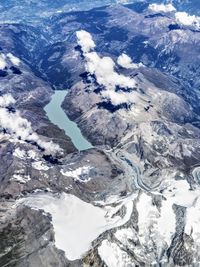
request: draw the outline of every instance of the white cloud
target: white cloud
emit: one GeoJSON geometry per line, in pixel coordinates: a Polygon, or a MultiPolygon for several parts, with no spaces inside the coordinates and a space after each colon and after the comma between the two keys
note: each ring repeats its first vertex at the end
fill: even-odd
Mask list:
{"type": "Polygon", "coordinates": [[[194,15],[190,15],[185,12],[176,12],[175,15],[176,21],[181,24],[188,26],[193,26],[191,25],[198,27],[199,29],[200,25],[200,17],[198,17],[194,15]]]}
{"type": "Polygon", "coordinates": [[[41,140],[37,134],[33,132],[31,125],[31,123],[26,119],[21,117],[20,111],[16,111],[15,113],[10,113],[5,107],[9,106],[10,104],[14,104],[15,102],[14,98],[9,94],[1,96],[0,97],[0,127],[7,130],[8,133],[13,136],[20,139],[25,141],[26,140],[30,141],[35,142],[49,154],[54,154],[60,151],[60,147],[52,142],[48,142],[41,140]]]}
{"type": "Polygon", "coordinates": [[[1,70],[5,69],[6,65],[7,65],[5,59],[5,55],[4,54],[0,54],[0,70],[1,70]]]}
{"type": "Polygon", "coordinates": [[[100,57],[96,52],[93,52],[85,54],[85,57],[87,61],[86,66],[87,71],[95,75],[98,83],[106,87],[107,88],[105,89],[114,90],[116,86],[118,86],[126,88],[131,88],[135,86],[135,80],[123,75],[117,73],[114,68],[115,64],[113,60],[109,57],[100,57]]]}
{"type": "Polygon", "coordinates": [[[14,65],[19,66],[20,62],[21,62],[20,59],[13,55],[12,53],[8,53],[7,56],[12,63],[14,65]]]}
{"type": "Polygon", "coordinates": [[[102,94],[102,97],[107,99],[111,101],[113,105],[119,105],[124,103],[131,104],[129,105],[134,104],[134,110],[136,114],[136,104],[138,109],[142,108],[144,108],[144,103],[142,98],[141,97],[140,93],[139,93],[136,91],[127,92],[121,91],[106,90],[107,91],[102,91],[101,96],[102,94]]]}
{"type": "Polygon", "coordinates": [[[137,64],[133,63],[131,58],[127,55],[123,53],[123,54],[120,55],[117,60],[118,65],[119,65],[124,68],[129,69],[136,69],[140,67],[145,66],[141,63],[137,64]]]}
{"type": "Polygon", "coordinates": [[[95,44],[90,33],[87,32],[83,30],[79,30],[81,31],[77,31],[76,34],[78,40],[78,44],[80,45],[84,53],[86,53],[90,51],[94,48],[95,48],[95,44]]]}
{"type": "Polygon", "coordinates": [[[176,11],[176,8],[171,4],[165,4],[167,5],[163,4],[159,4],[153,3],[154,4],[150,4],[148,8],[150,11],[157,12],[164,12],[164,13],[176,11]]]}
{"type": "Polygon", "coordinates": [[[114,105],[119,105],[125,103],[132,101],[131,100],[126,93],[121,92],[117,92],[109,90],[105,91],[103,91],[102,94],[103,98],[109,99],[112,103],[114,105]]]}
{"type": "Polygon", "coordinates": [[[13,98],[11,94],[7,94],[0,97],[0,107],[6,107],[10,105],[15,103],[15,99],[13,98]]]}
{"type": "Polygon", "coordinates": [[[4,70],[7,65],[7,60],[9,59],[12,64],[18,66],[19,66],[20,62],[21,62],[19,58],[15,57],[12,53],[9,53],[6,55],[2,53],[0,55],[0,70],[4,70]]]}
{"type": "Polygon", "coordinates": [[[116,93],[115,90],[117,86],[124,88],[133,88],[136,84],[135,80],[127,76],[120,74],[115,71],[115,64],[111,57],[100,57],[96,52],[91,50],[95,47],[95,45],[90,34],[90,33],[84,31],[80,31],[76,33],[78,40],[79,45],[81,45],[82,50],[84,54],[86,62],[85,66],[87,71],[95,75],[96,79],[99,84],[104,86],[107,91],[103,91],[103,97],[112,97],[113,103],[117,104],[122,103],[122,99],[125,99],[122,94],[116,93]],[[119,99],[121,96],[121,100],[119,99]]]}

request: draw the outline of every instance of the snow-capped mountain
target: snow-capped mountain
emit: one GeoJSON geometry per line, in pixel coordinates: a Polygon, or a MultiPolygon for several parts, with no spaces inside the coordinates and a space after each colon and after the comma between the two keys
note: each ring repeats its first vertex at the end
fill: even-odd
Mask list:
{"type": "Polygon", "coordinates": [[[200,232],[199,228],[200,216],[200,122],[199,93],[200,9],[198,1],[103,1],[24,1],[1,1],[0,50],[0,195],[1,199],[0,218],[0,267],[44,267],[53,266],[70,267],[93,266],[97,267],[170,266],[200,266],[200,232]],[[50,118],[47,107],[52,101],[55,89],[64,91],[66,96],[50,107],[54,121],[50,118]],[[74,136],[79,134],[88,141],[88,149],[81,150],[73,141],[74,136]],[[67,119],[73,121],[80,132],[72,132],[66,135],[65,127],[58,126],[67,123],[67,119]],[[55,123],[64,114],[58,113],[61,104],[66,116],[60,124],[55,123]]]}

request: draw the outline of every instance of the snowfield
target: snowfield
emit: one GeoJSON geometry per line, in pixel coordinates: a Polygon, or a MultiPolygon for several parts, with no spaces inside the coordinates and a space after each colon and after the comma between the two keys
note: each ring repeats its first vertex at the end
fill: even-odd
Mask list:
{"type": "Polygon", "coordinates": [[[101,208],[85,202],[75,196],[70,194],[62,193],[59,197],[52,194],[38,194],[19,201],[20,204],[24,204],[34,209],[41,209],[48,213],[50,213],[52,217],[52,222],[55,233],[55,243],[56,247],[64,251],[68,259],[73,261],[74,260],[82,258],[85,253],[89,250],[93,241],[101,234],[107,230],[123,225],[129,220],[133,209],[133,203],[131,200],[123,203],[112,209],[111,207],[106,207],[101,208]],[[126,211],[124,216],[122,217],[116,214],[124,204],[126,211]]]}
{"type": "Polygon", "coordinates": [[[107,265],[109,267],[117,267],[115,266],[122,267],[129,267],[134,266],[130,263],[132,262],[130,257],[127,254],[127,253],[120,249],[120,247],[114,243],[104,240],[98,250],[98,252],[100,256],[107,265]]]}

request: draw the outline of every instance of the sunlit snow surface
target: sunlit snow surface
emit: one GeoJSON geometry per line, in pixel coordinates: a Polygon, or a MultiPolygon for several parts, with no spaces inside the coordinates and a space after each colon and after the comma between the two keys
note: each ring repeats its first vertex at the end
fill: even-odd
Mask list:
{"type": "MultiPolygon", "coordinates": [[[[115,266],[122,267],[131,267],[131,259],[127,254],[127,253],[120,249],[116,244],[111,242],[107,240],[104,240],[98,250],[98,252],[101,257],[107,265],[107,266],[112,267],[117,267],[115,266]]],[[[133,264],[132,266],[134,266],[133,264]]]]}
{"type": "Polygon", "coordinates": [[[65,171],[61,170],[61,173],[65,176],[74,178],[76,181],[83,182],[88,182],[91,178],[89,176],[90,170],[93,168],[89,166],[82,166],[84,167],[80,167],[74,170],[65,171]]]}
{"type": "MultiPolygon", "coordinates": [[[[63,193],[59,196],[41,193],[22,200],[23,203],[35,209],[40,209],[52,215],[52,223],[55,233],[55,243],[56,247],[64,251],[68,260],[74,260],[82,258],[87,251],[92,247],[92,242],[100,235],[106,231],[116,227],[122,226],[125,228],[117,229],[115,235],[116,239],[129,246],[128,239],[134,239],[133,230],[131,227],[127,228],[123,225],[130,220],[133,208],[133,196],[119,203],[117,198],[113,200],[117,205],[113,207],[107,203],[98,203],[101,207],[90,204],[83,201],[75,196],[63,193]],[[125,211],[122,217],[117,213],[123,205],[125,207],[125,211]]],[[[164,185],[162,189],[162,193],[156,192],[147,193],[143,191],[139,194],[135,207],[138,213],[138,239],[143,247],[151,245],[150,236],[158,245],[165,244],[161,248],[167,245],[169,247],[176,231],[176,216],[173,206],[175,204],[186,208],[186,218],[185,233],[192,236],[197,245],[200,243],[199,223],[200,219],[200,190],[198,189],[191,191],[189,185],[186,180],[169,180],[164,185]],[[153,203],[152,194],[162,195],[162,202],[159,209],[153,203]]],[[[4,10],[2,14],[2,19],[18,19],[22,11],[28,18],[39,17],[48,17],[49,14],[64,11],[86,9],[101,5],[108,4],[115,1],[104,1],[81,1],[69,1],[62,6],[62,11],[56,0],[50,8],[46,8],[45,1],[35,1],[35,9],[28,6],[30,1],[24,1],[26,6],[22,5],[20,9],[16,6],[11,4],[15,1],[1,2],[0,12],[4,7],[10,4],[9,11],[4,10]],[[37,9],[40,5],[41,9],[37,9]],[[10,15],[12,11],[13,16],[10,15]]],[[[98,248],[98,252],[104,262],[110,267],[115,266],[122,267],[131,266],[131,260],[128,254],[119,247],[114,241],[104,239],[98,248]]],[[[70,177],[79,182],[88,182],[90,179],[89,173],[92,166],[82,166],[74,169],[60,170],[61,174],[67,179],[70,177]]],[[[129,57],[123,54],[118,59],[118,64],[125,68],[136,68],[129,57]]],[[[43,161],[35,159],[31,166],[36,170],[41,171],[48,171],[49,167],[45,165],[43,161]]],[[[32,154],[16,148],[13,155],[19,159],[30,158],[35,158],[32,154]]],[[[20,173],[13,174],[12,180],[24,184],[30,180],[29,176],[22,177],[20,173]]],[[[199,166],[192,171],[193,179],[198,183],[200,178],[199,166]]],[[[1,54],[0,59],[0,69],[4,69],[7,65],[5,55],[1,54]]],[[[14,65],[19,65],[20,61],[10,53],[6,55],[14,65]]],[[[94,53],[88,57],[93,64],[96,59],[101,62],[101,57],[94,53]]],[[[144,130],[147,136],[147,141],[151,138],[153,144],[153,139],[148,133],[146,125],[144,130]]],[[[139,254],[141,249],[135,248],[134,253],[139,254]]],[[[183,24],[184,20],[178,20],[183,24]]],[[[94,73],[99,74],[96,69],[94,73]]],[[[192,19],[187,16],[186,19],[192,19]]]]}
{"type": "Polygon", "coordinates": [[[133,202],[129,200],[127,203],[126,201],[114,208],[103,207],[101,208],[85,202],[75,196],[70,194],[62,193],[60,197],[49,194],[38,194],[19,201],[19,202],[31,207],[34,209],[41,209],[48,213],[50,213],[52,217],[52,222],[55,233],[55,243],[56,247],[64,251],[65,251],[66,257],[70,260],[75,260],[80,258],[90,249],[92,242],[102,233],[109,229],[123,225],[129,220],[133,209],[133,202]],[[124,204],[126,211],[125,215],[122,217],[116,214],[124,204]]]}

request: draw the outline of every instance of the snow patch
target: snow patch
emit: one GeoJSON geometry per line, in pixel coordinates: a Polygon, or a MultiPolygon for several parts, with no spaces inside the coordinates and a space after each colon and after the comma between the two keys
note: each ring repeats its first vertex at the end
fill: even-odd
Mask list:
{"type": "Polygon", "coordinates": [[[200,199],[199,197],[193,207],[191,207],[187,209],[186,218],[185,233],[189,235],[190,236],[192,236],[196,244],[200,245],[200,231],[199,227],[200,217],[200,199]]]}
{"type": "MultiPolygon", "coordinates": [[[[181,206],[186,207],[188,211],[188,216],[187,214],[188,222],[187,231],[189,232],[191,229],[191,225],[197,221],[192,214],[195,213],[194,208],[195,203],[199,199],[200,195],[200,189],[190,190],[190,187],[186,180],[170,180],[163,183],[163,197],[162,204],[160,210],[157,209],[155,205],[153,205],[151,196],[146,194],[147,193],[142,193],[139,200],[137,204],[138,215],[139,237],[140,241],[144,244],[144,243],[149,242],[149,236],[156,238],[161,235],[163,241],[167,243],[168,246],[170,246],[173,234],[175,233],[176,223],[176,219],[173,207],[174,204],[181,206]]],[[[197,205],[195,209],[196,211],[196,216],[200,218],[200,210],[197,205]]]]}
{"type": "Polygon", "coordinates": [[[116,244],[107,240],[104,240],[101,245],[98,249],[98,253],[103,261],[105,262],[108,267],[117,267],[115,266],[122,267],[127,267],[134,266],[130,263],[132,263],[131,259],[125,251],[121,250],[119,246],[116,244]]]}
{"type": "Polygon", "coordinates": [[[61,170],[62,175],[69,177],[71,177],[78,181],[83,182],[88,182],[91,178],[89,177],[89,173],[92,168],[93,167],[87,166],[82,166],[84,167],[80,167],[74,170],[67,171],[61,170]]]}
{"type": "Polygon", "coordinates": [[[50,169],[49,168],[48,166],[43,163],[45,162],[39,161],[32,163],[32,166],[35,170],[36,169],[40,171],[44,171],[42,170],[46,171],[50,169]]]}
{"type": "Polygon", "coordinates": [[[34,160],[38,159],[38,155],[34,150],[30,150],[26,151],[25,150],[20,148],[21,147],[18,147],[14,150],[13,155],[14,156],[21,159],[36,159],[34,160]]]}
{"type": "Polygon", "coordinates": [[[31,180],[30,176],[28,175],[26,175],[14,174],[12,178],[11,179],[11,180],[24,184],[31,180]]]}
{"type": "Polygon", "coordinates": [[[159,214],[157,209],[156,207],[152,205],[152,200],[151,196],[147,195],[146,193],[142,193],[139,200],[137,204],[138,217],[139,235],[140,240],[143,244],[146,243],[146,242],[149,237],[149,229],[152,227],[156,220],[159,214]]]}
{"type": "Polygon", "coordinates": [[[174,180],[165,185],[166,186],[166,190],[163,193],[163,194],[167,200],[171,199],[174,204],[186,207],[191,207],[199,196],[200,196],[200,189],[192,190],[190,190],[190,187],[187,181],[185,180],[174,180]]]}
{"type": "Polygon", "coordinates": [[[194,190],[190,190],[190,186],[186,180],[175,180],[165,183],[164,185],[166,189],[162,192],[165,199],[162,201],[162,205],[160,215],[158,220],[157,229],[169,246],[170,245],[172,235],[175,231],[176,221],[175,215],[173,209],[173,204],[179,205],[187,208],[187,220],[188,222],[186,231],[189,232],[190,227],[195,220],[194,216],[191,214],[195,213],[196,208],[196,216],[200,216],[200,212],[199,214],[200,209],[197,208],[196,204],[200,196],[200,189],[198,188],[194,190]]]}
{"type": "Polygon", "coordinates": [[[13,153],[13,157],[14,156],[18,158],[23,159],[26,157],[26,151],[22,149],[18,148],[16,148],[13,153]]]}
{"type": "Polygon", "coordinates": [[[129,244],[128,240],[133,240],[134,238],[133,230],[130,228],[123,228],[125,229],[120,229],[116,231],[115,236],[118,240],[124,244],[124,245],[129,246],[129,244]]]}
{"type": "Polygon", "coordinates": [[[32,159],[36,159],[35,160],[39,158],[38,155],[38,153],[36,151],[32,150],[28,150],[27,152],[28,158],[32,159]]]}
{"type": "Polygon", "coordinates": [[[192,172],[192,175],[196,183],[200,183],[200,167],[199,166],[195,168],[194,168],[192,172]]]}
{"type": "Polygon", "coordinates": [[[157,227],[158,232],[160,233],[162,237],[166,242],[168,246],[170,246],[173,234],[175,233],[176,223],[176,219],[175,214],[172,207],[173,203],[174,202],[170,199],[168,200],[164,200],[163,199],[160,213],[160,217],[158,218],[157,227]]]}

